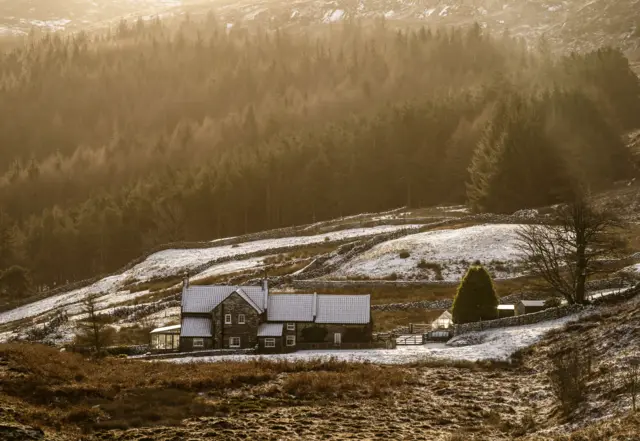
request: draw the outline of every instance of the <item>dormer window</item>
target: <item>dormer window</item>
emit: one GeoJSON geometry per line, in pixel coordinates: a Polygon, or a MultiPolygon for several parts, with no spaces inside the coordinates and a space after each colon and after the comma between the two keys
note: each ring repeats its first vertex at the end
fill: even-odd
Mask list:
{"type": "Polygon", "coordinates": [[[230,314],[226,314],[225,317],[225,324],[232,324],[232,315],[230,314]]]}

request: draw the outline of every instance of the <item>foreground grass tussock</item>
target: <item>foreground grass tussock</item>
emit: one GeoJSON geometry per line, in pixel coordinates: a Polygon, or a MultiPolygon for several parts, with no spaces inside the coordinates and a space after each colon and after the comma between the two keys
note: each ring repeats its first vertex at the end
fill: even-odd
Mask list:
{"type": "Polygon", "coordinates": [[[60,352],[55,349],[40,345],[0,344],[0,360],[4,369],[3,394],[24,409],[23,422],[42,426],[87,431],[163,425],[180,425],[182,420],[195,417],[228,415],[235,408],[243,408],[242,403],[229,406],[229,394],[240,395],[245,391],[253,396],[260,395],[271,400],[350,398],[375,398],[383,396],[385,392],[410,380],[405,368],[343,362],[334,360],[323,361],[317,360],[296,362],[257,360],[244,363],[176,364],[160,362],[153,363],[112,358],[100,360],[86,359],[76,354],[60,352]]]}

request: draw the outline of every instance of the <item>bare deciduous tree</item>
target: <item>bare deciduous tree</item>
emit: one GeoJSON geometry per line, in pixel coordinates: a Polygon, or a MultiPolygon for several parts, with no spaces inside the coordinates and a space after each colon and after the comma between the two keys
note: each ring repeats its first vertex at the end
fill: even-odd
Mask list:
{"type": "Polygon", "coordinates": [[[549,225],[526,225],[518,231],[518,247],[524,257],[524,263],[534,273],[539,275],[553,289],[564,296],[569,304],[582,304],[586,302],[586,283],[589,277],[600,270],[600,259],[619,256],[625,250],[625,243],[616,232],[621,223],[611,210],[597,210],[584,198],[580,197],[573,202],[560,207],[557,211],[554,221],[549,225]]]}
{"type": "Polygon", "coordinates": [[[83,301],[82,313],[87,315],[84,319],[80,320],[77,324],[78,331],[76,335],[77,342],[90,345],[99,354],[104,347],[108,345],[112,337],[112,328],[109,327],[107,317],[103,314],[98,313],[97,304],[98,294],[89,294],[83,301]]]}

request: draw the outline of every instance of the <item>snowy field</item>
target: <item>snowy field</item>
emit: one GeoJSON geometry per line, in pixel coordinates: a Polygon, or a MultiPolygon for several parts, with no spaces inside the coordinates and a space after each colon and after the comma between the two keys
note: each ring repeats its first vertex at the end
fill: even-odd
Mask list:
{"type": "Polygon", "coordinates": [[[366,277],[379,280],[395,273],[401,278],[429,279],[434,280],[436,276],[433,266],[440,268],[443,281],[459,281],[471,263],[479,259],[493,274],[495,278],[507,278],[519,276],[517,263],[521,255],[516,248],[516,230],[521,226],[508,224],[488,224],[457,229],[440,230],[421,233],[382,243],[356,257],[329,277],[331,278],[366,277]],[[429,267],[420,269],[417,265],[423,260],[429,267]],[[410,255],[404,258],[400,256],[402,251],[407,251],[410,255]]]}
{"type": "Polygon", "coordinates": [[[166,250],[152,255],[144,261],[121,274],[105,278],[89,286],[47,298],[0,314],[0,324],[37,316],[65,306],[69,315],[79,312],[79,304],[88,294],[97,293],[102,295],[99,305],[101,309],[128,301],[149,294],[148,290],[132,293],[123,289],[126,284],[137,283],[182,274],[208,262],[225,258],[236,260],[215,265],[195,277],[200,278],[231,273],[261,266],[263,258],[241,260],[242,257],[255,252],[267,252],[287,247],[304,246],[374,236],[406,229],[417,229],[423,225],[383,225],[378,227],[350,229],[319,235],[289,237],[248,242],[237,245],[230,245],[199,249],[166,250]]]}
{"type": "Polygon", "coordinates": [[[287,360],[291,361],[334,358],[338,360],[353,362],[369,362],[379,364],[405,364],[436,359],[443,359],[455,361],[476,361],[487,360],[506,361],[517,351],[537,343],[548,331],[559,328],[582,317],[582,313],[563,318],[520,327],[503,328],[463,335],[453,339],[459,344],[466,342],[474,344],[455,347],[446,345],[442,343],[436,343],[417,346],[399,346],[395,349],[389,350],[317,350],[301,351],[289,354],[257,355],[234,355],[203,357],[191,357],[161,360],[162,362],[185,363],[204,363],[230,361],[248,361],[259,358],[274,360],[287,360]]]}

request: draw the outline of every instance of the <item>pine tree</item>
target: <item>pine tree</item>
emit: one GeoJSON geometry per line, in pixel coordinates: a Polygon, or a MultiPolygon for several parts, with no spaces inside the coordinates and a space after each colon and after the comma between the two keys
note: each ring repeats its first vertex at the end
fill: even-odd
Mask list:
{"type": "Polygon", "coordinates": [[[495,290],[491,277],[484,267],[478,262],[469,268],[458,289],[453,305],[452,313],[454,323],[461,324],[484,320],[491,320],[497,318],[497,306],[499,302],[495,290]]]}

